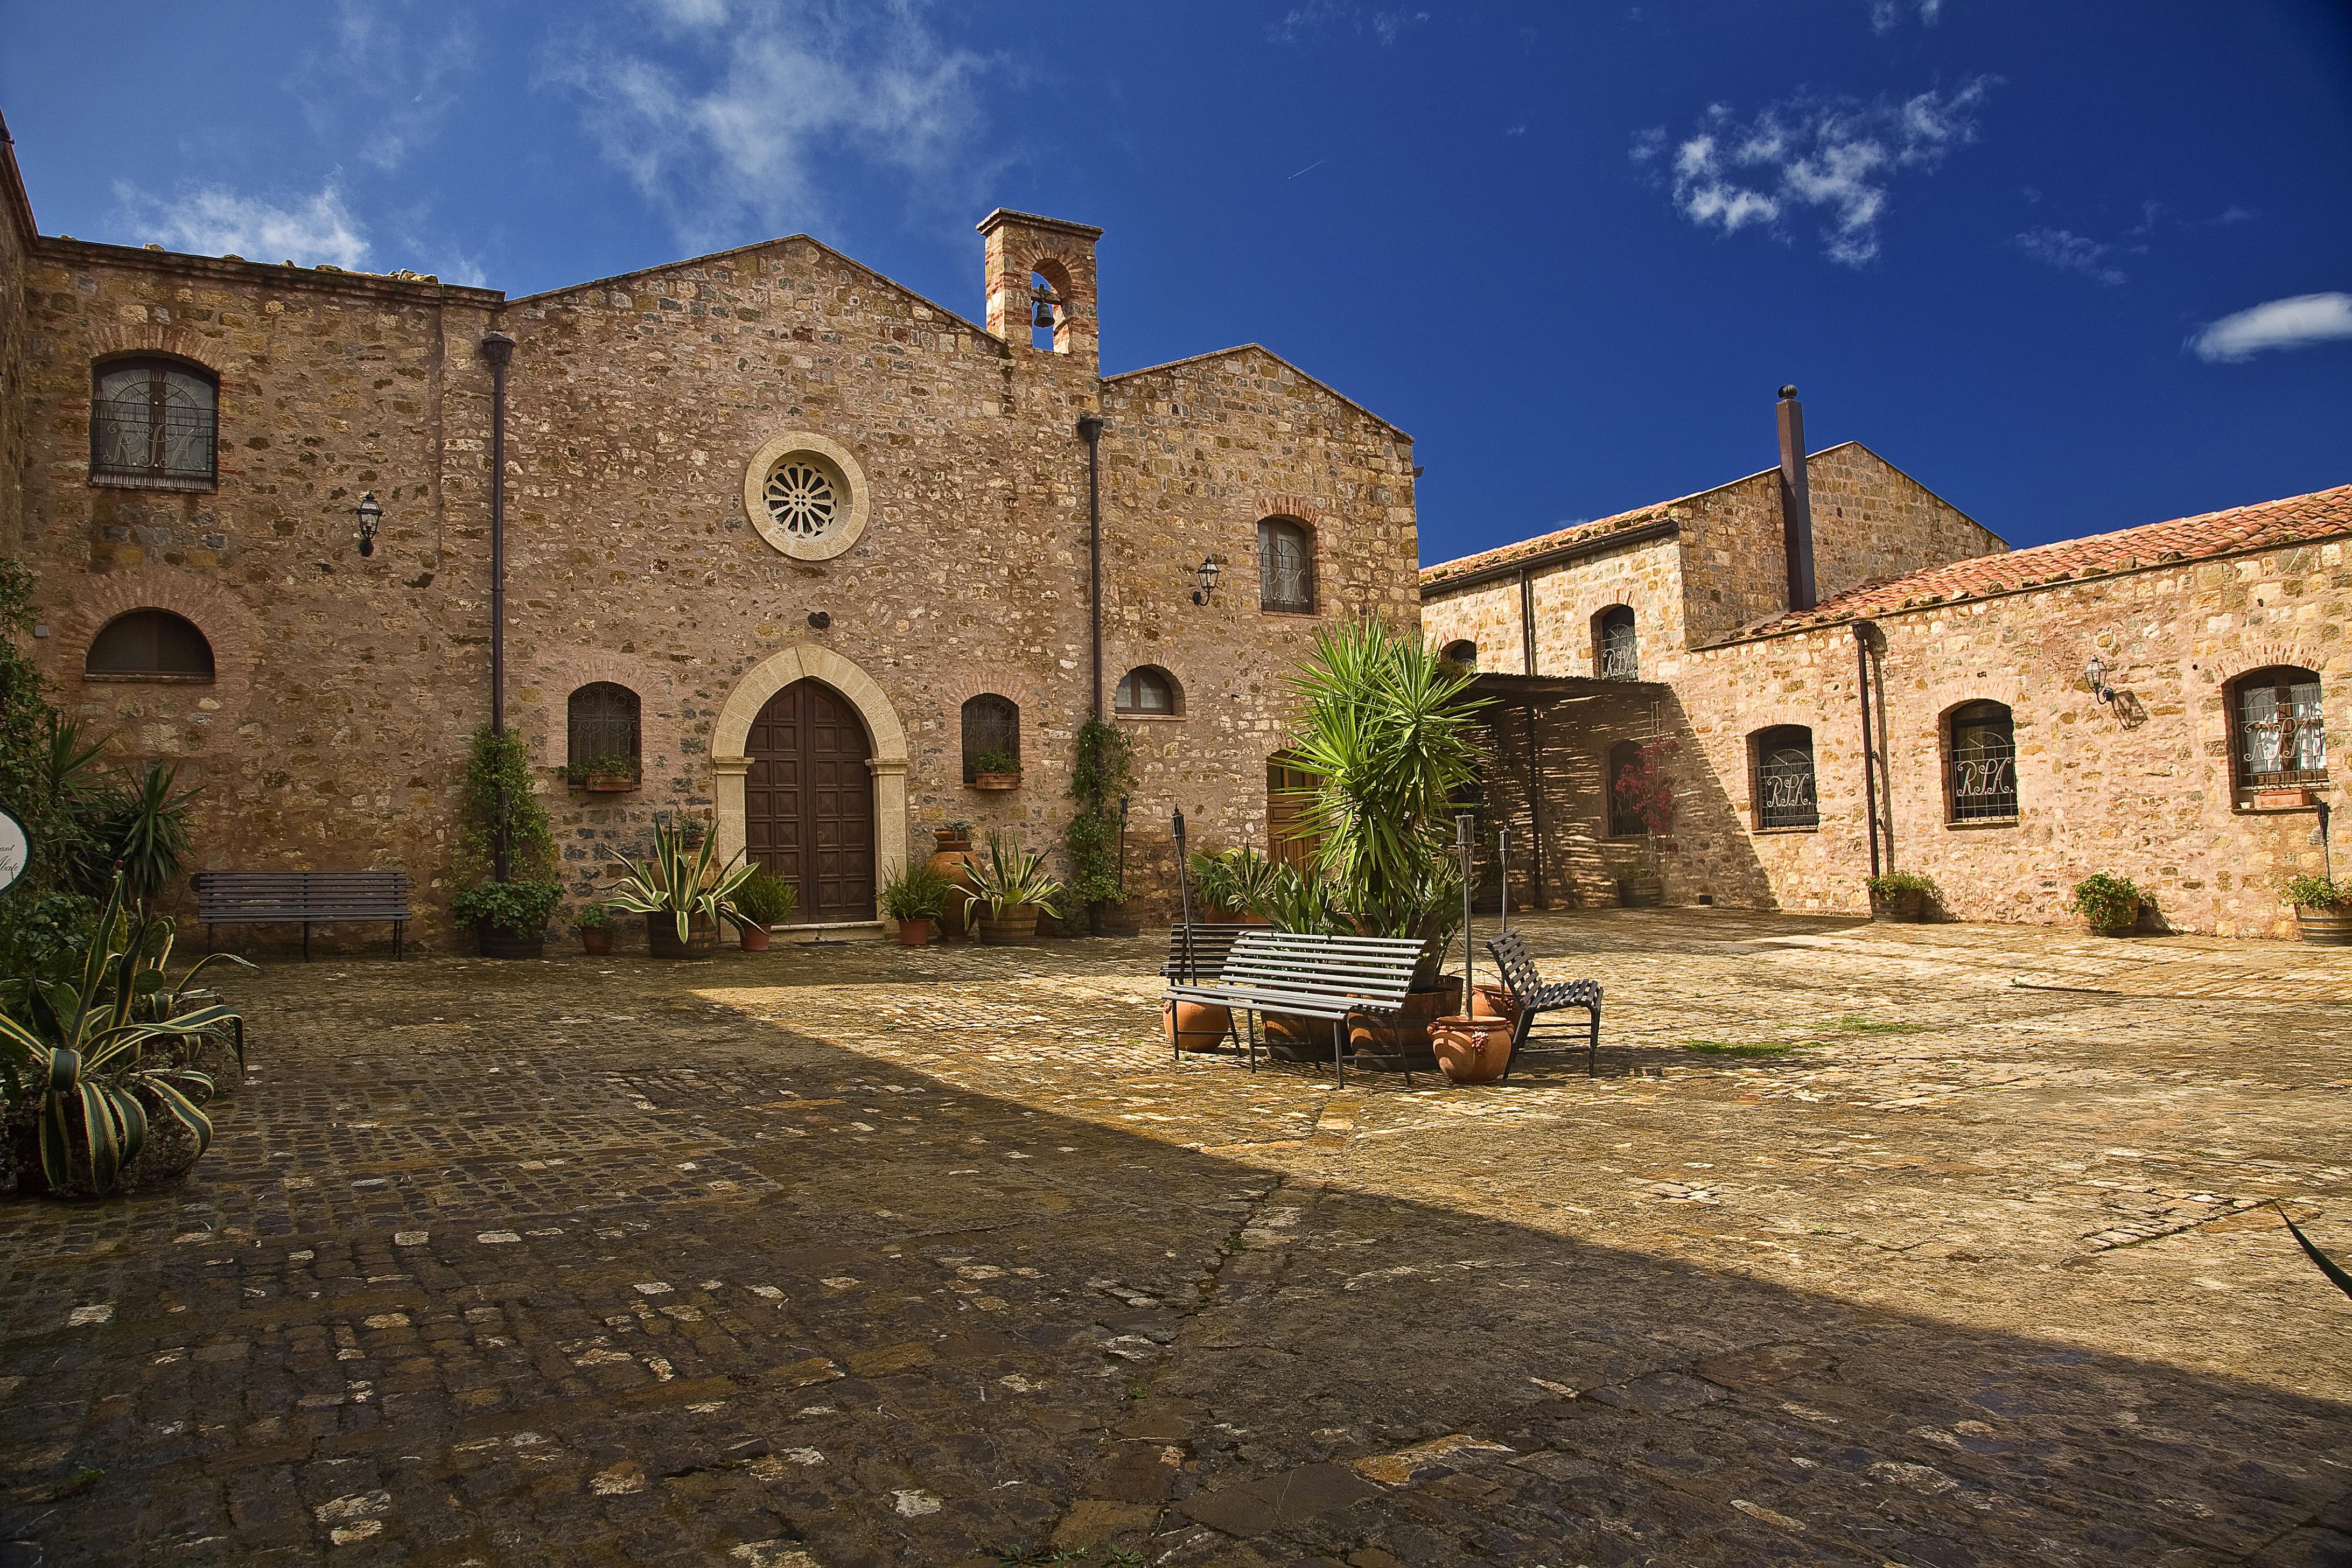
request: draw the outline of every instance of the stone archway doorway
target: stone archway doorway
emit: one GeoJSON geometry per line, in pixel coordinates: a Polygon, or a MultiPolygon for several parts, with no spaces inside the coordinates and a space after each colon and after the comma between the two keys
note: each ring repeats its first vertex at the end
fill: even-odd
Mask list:
{"type": "Polygon", "coordinates": [[[870,739],[855,708],[841,693],[814,678],[802,678],[770,697],[754,719],[745,745],[744,821],[748,858],[798,888],[797,923],[827,924],[865,921],[876,919],[876,837],[870,739]]]}

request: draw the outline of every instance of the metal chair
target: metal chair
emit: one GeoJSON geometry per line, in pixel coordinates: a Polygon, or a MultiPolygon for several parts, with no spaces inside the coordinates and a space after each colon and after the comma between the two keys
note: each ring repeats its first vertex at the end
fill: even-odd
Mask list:
{"type": "Polygon", "coordinates": [[[1563,982],[1542,981],[1520,932],[1509,931],[1485,942],[1520,1009],[1502,1079],[1506,1082],[1522,1050],[1530,1055],[1569,1054],[1579,1047],[1573,1035],[1580,1033],[1588,1057],[1588,1076],[1597,1076],[1597,1054],[1602,989],[1598,982],[1591,979],[1563,982]],[[1568,1043],[1529,1048],[1528,1042],[1538,1016],[1573,1008],[1585,1010],[1589,1016],[1580,1027],[1570,1024],[1571,1036],[1568,1043]]]}

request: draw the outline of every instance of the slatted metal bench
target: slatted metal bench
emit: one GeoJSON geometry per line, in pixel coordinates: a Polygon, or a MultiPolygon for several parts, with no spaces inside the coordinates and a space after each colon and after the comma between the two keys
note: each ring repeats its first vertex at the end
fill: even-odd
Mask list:
{"type": "Polygon", "coordinates": [[[209,951],[215,925],[243,923],[299,923],[303,929],[303,955],[309,960],[310,927],[315,924],[389,921],[394,927],[396,957],[404,955],[404,924],[413,919],[405,874],[397,870],[331,871],[312,870],[230,870],[199,872],[192,879],[197,900],[197,918],[206,925],[209,951]]]}
{"type": "Polygon", "coordinates": [[[1424,946],[1417,940],[1307,935],[1250,929],[1234,939],[1216,978],[1171,979],[1169,998],[1223,1006],[1251,1017],[1249,1053],[1251,1068],[1256,1068],[1257,1016],[1269,1013],[1330,1023],[1335,1076],[1343,1084],[1349,1020],[1357,1016],[1393,1017],[1403,1006],[1424,946]]]}
{"type": "Polygon", "coordinates": [[[1541,979],[1521,932],[1507,931],[1486,943],[1520,1009],[1502,1080],[1507,1082],[1513,1065],[1523,1051],[1531,1056],[1571,1053],[1581,1046],[1588,1053],[1588,1076],[1597,1076],[1597,1052],[1602,991],[1597,980],[1547,982],[1541,979]],[[1528,1042],[1538,1015],[1570,1009],[1583,1009],[1589,1016],[1580,1030],[1570,1025],[1572,1035],[1565,1043],[1529,1048],[1528,1042]]]}

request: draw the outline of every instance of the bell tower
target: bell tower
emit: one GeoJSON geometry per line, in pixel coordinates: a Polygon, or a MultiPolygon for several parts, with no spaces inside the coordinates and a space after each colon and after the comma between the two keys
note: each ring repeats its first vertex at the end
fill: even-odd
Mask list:
{"type": "Polygon", "coordinates": [[[987,298],[985,327],[1020,350],[1064,355],[1091,374],[1099,373],[1095,248],[1101,228],[1004,209],[996,209],[976,226],[984,238],[987,298]]]}

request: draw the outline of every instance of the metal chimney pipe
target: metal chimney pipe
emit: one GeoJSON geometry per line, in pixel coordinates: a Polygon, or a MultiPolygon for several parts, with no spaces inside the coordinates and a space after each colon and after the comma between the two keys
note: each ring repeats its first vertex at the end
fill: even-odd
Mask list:
{"type": "Polygon", "coordinates": [[[1777,408],[1780,475],[1780,494],[1783,521],[1789,609],[1808,611],[1818,605],[1812,539],[1812,526],[1801,406],[1795,384],[1780,386],[1777,408]]]}

